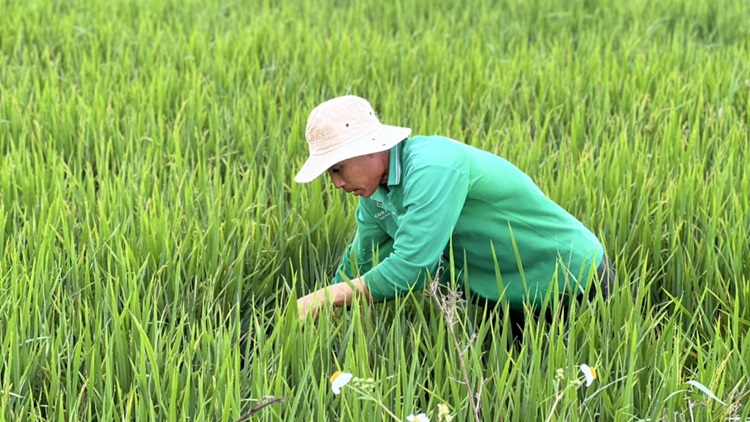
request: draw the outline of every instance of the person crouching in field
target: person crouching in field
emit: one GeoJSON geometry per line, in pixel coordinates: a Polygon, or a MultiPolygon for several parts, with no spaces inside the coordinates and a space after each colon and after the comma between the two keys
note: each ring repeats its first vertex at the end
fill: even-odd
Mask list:
{"type": "Polygon", "coordinates": [[[297,183],[308,183],[327,171],[335,187],[361,198],[356,211],[357,234],[345,253],[331,285],[300,298],[297,303],[300,319],[316,314],[328,300],[336,306],[347,306],[356,294],[363,294],[369,301],[381,302],[423,287],[440,266],[452,265],[469,296],[494,306],[503,301],[508,301],[511,321],[522,326],[524,304],[537,305],[549,294],[555,299],[575,297],[582,301],[588,281],[593,280],[588,292],[591,297],[598,290],[605,299],[613,289],[614,271],[598,238],[579,221],[545,195],[526,174],[501,157],[442,136],[410,136],[412,129],[381,124],[368,100],[350,95],[327,100],[310,113],[306,129],[309,157],[295,178],[297,183]],[[380,263],[372,265],[376,253],[380,263]]]}

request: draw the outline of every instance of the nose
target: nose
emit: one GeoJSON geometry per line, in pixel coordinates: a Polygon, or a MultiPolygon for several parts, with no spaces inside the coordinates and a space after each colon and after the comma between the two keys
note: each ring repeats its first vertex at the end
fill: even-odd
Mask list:
{"type": "Polygon", "coordinates": [[[342,189],[345,185],[345,183],[343,179],[338,175],[332,172],[331,177],[332,181],[334,185],[337,189],[342,189]]]}

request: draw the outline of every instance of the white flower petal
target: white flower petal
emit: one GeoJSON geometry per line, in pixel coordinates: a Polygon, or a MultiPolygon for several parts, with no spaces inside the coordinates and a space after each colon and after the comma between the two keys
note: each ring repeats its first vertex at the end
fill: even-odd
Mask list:
{"type": "Polygon", "coordinates": [[[407,422],[429,422],[429,418],[427,417],[425,413],[421,413],[417,415],[411,414],[406,418],[407,422]]]}
{"type": "Polygon", "coordinates": [[[340,393],[342,387],[343,387],[351,381],[354,376],[350,373],[338,371],[330,378],[331,382],[331,388],[334,394],[337,395],[340,393]]]}
{"type": "Polygon", "coordinates": [[[591,385],[596,378],[596,374],[595,370],[588,365],[587,364],[583,364],[579,366],[581,371],[584,375],[586,380],[586,385],[587,387],[591,385]]]}

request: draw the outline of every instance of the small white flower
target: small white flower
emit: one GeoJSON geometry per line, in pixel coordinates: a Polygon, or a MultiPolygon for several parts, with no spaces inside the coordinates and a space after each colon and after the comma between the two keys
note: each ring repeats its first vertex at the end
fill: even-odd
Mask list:
{"type": "Polygon", "coordinates": [[[580,367],[581,372],[584,374],[586,382],[586,387],[590,386],[597,377],[596,370],[588,365],[583,363],[580,367]]]}
{"type": "Polygon", "coordinates": [[[337,396],[340,392],[342,387],[343,387],[351,381],[354,376],[350,373],[340,371],[336,371],[330,378],[332,391],[337,396]]]}
{"type": "Polygon", "coordinates": [[[406,420],[409,422],[429,422],[429,418],[427,417],[425,413],[420,413],[415,416],[414,414],[407,416],[406,420]]]}

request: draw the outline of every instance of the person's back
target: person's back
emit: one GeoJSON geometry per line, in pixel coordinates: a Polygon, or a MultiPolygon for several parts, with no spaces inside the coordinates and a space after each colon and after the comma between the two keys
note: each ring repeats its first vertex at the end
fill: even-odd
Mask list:
{"type": "MultiPolygon", "coordinates": [[[[428,251],[439,251],[431,260],[436,264],[442,251],[444,259],[453,256],[453,264],[465,277],[471,291],[486,299],[494,301],[504,298],[515,308],[521,308],[524,302],[539,302],[555,279],[561,292],[584,287],[590,271],[598,266],[603,256],[603,249],[597,238],[574,217],[547,197],[528,176],[508,161],[496,155],[441,136],[416,136],[394,147],[400,160],[394,168],[402,173],[400,183],[393,185],[387,193],[361,199],[361,207],[366,209],[392,238],[402,226],[400,217],[407,212],[406,204],[425,214],[424,220],[432,233],[403,246],[408,254],[424,255],[428,251]],[[429,209],[421,210],[419,202],[425,191],[442,197],[431,201],[429,209]],[[434,244],[435,239],[445,238],[452,233],[450,241],[444,245],[434,244]],[[389,212],[389,218],[383,218],[381,207],[389,212]],[[418,197],[417,202],[410,201],[410,196],[418,197]],[[444,237],[436,232],[446,232],[444,237]]],[[[407,277],[401,269],[391,277],[407,277]]],[[[414,231],[415,227],[404,227],[401,231],[414,231]]]]}

